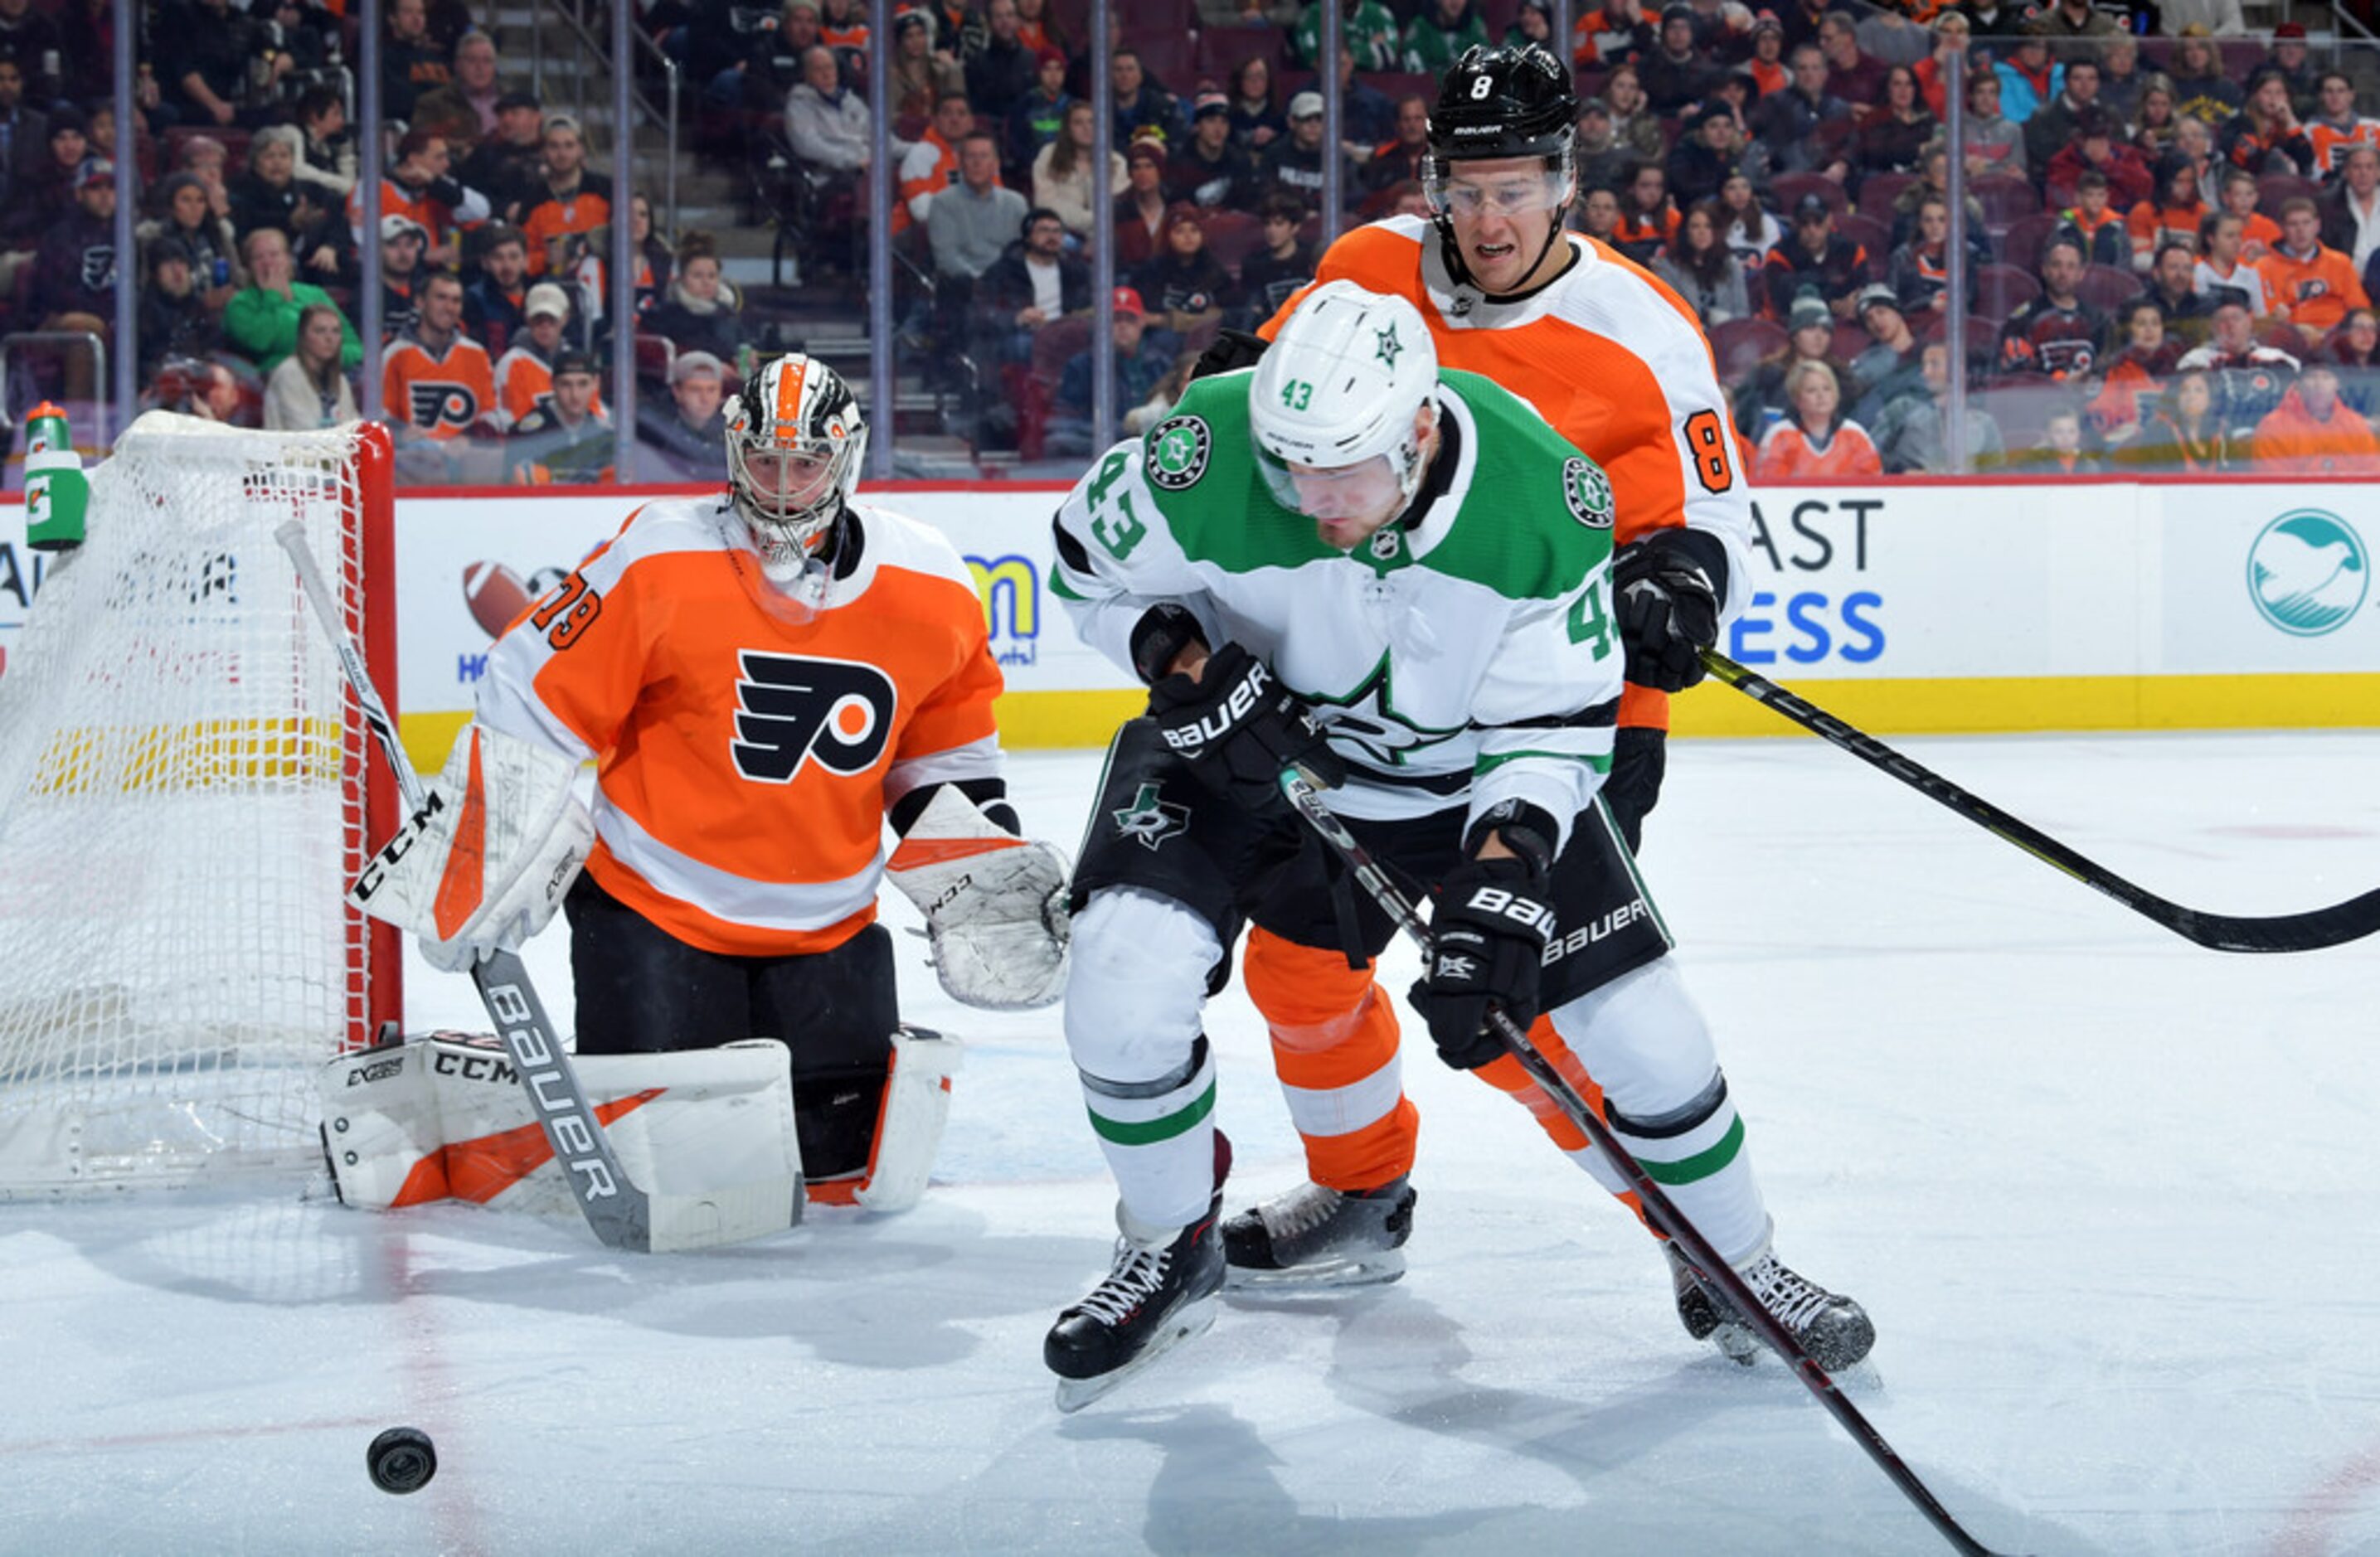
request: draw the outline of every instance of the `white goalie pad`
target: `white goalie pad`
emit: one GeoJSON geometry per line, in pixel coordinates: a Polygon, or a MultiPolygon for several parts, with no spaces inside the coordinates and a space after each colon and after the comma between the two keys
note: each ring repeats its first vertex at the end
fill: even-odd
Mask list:
{"type": "MultiPolygon", "coordinates": [[[[437,1033],[348,1056],[326,1067],[320,1077],[327,1157],[342,1201],[352,1206],[383,1209],[455,1199],[575,1222],[582,1218],[511,1061],[493,1037],[437,1033]]],[[[627,1177],[655,1198],[759,1193],[779,1207],[801,1204],[801,1174],[786,1048],[775,1040],[756,1039],[709,1049],[646,1055],[582,1056],[576,1061],[580,1080],[627,1177]]],[[[656,1226],[657,1247],[669,1232],[656,1226]]]]}
{"type": "Polygon", "coordinates": [[[931,798],[887,863],[887,876],[925,915],[934,969],[945,991],[963,1003],[988,1009],[1029,1009],[1051,1004],[1062,994],[1070,924],[1065,900],[1068,871],[1062,856],[1048,844],[1016,838],[994,823],[955,786],[944,785],[931,798]]]}
{"type": "Polygon", "coordinates": [[[808,1182],[808,1198],[820,1203],[854,1205],[875,1213],[903,1212],[917,1203],[926,1189],[947,1120],[953,1076],[960,1067],[964,1048],[957,1039],[922,1029],[904,1027],[893,1034],[891,1068],[881,1100],[868,1165],[864,1174],[808,1182]]]}
{"type": "Polygon", "coordinates": [[[516,948],[548,923],[587,857],[594,838],[592,821],[573,791],[578,764],[565,755],[474,723],[467,727],[440,775],[428,785],[424,803],[372,857],[347,894],[352,906],[419,937],[426,957],[446,972],[465,969],[490,950],[516,948]]]}

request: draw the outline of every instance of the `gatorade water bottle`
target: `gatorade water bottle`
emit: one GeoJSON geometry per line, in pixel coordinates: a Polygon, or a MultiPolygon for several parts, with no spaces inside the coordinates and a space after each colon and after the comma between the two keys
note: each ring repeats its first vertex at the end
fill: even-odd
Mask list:
{"type": "Polygon", "coordinates": [[[88,478],[73,444],[65,412],[55,404],[44,402],[33,409],[27,422],[26,490],[28,542],[35,549],[64,551],[79,546],[85,538],[85,518],[89,494],[88,478]]]}

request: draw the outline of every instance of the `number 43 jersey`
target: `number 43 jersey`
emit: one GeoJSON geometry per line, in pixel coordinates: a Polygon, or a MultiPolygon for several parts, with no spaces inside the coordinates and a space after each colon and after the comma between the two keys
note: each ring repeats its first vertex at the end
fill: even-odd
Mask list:
{"type": "Polygon", "coordinates": [[[1238,641],[1315,708],[1352,775],[1333,803],[1348,815],[1386,820],[1424,815],[1467,803],[1474,817],[1511,798],[1541,807],[1564,826],[1591,802],[1609,766],[1623,669],[1609,575],[1614,501],[1603,471],[1554,433],[1527,404],[1478,375],[1443,370],[1437,395],[1442,447],[1410,511],[1347,553],[1322,543],[1310,518],[1280,506],[1258,467],[1249,431],[1250,369],[1194,380],[1170,417],[1108,453],[1065,500],[1057,521],[1058,566],[1052,584],[1086,640],[1129,670],[1133,630],[1153,605],[1176,602],[1196,614],[1210,646],[1238,641]]]}
{"type": "Polygon", "coordinates": [[[491,652],[477,714],[488,725],[597,764],[596,844],[586,869],[605,890],[686,944],[730,955],[768,956],[830,950],[874,919],[886,806],[917,785],[1000,776],[1002,763],[991,705],[1003,682],[990,651],[983,610],[965,563],[938,532],[880,508],[855,507],[841,574],[814,609],[799,607],[763,578],[726,498],[653,501],[507,629],[491,652]]]}

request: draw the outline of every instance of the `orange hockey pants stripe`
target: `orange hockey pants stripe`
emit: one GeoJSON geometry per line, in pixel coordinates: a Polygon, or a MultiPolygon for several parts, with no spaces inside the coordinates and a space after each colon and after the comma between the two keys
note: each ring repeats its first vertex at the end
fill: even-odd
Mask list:
{"type": "Polygon", "coordinates": [[[1411,1171],[1418,1129],[1418,1113],[1402,1092],[1398,1056],[1399,1027],[1390,1001],[1376,986],[1370,968],[1351,968],[1340,951],[1303,946],[1251,927],[1243,960],[1245,987],[1269,1027],[1276,1070],[1305,1148],[1309,1176],[1318,1185],[1347,1191],[1374,1188],[1411,1171]]]}

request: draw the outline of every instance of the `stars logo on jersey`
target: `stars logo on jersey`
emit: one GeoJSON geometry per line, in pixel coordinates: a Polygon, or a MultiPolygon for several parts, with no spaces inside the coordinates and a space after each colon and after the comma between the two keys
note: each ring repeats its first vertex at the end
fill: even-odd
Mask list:
{"type": "Polygon", "coordinates": [[[1404,349],[1393,322],[1381,328],[1376,334],[1376,358],[1393,372],[1397,358],[1404,349]]]}
{"type": "Polygon", "coordinates": [[[1358,686],[1342,695],[1300,692],[1324,719],[1330,740],[1377,767],[1404,766],[1412,754],[1464,733],[1467,723],[1446,728],[1429,728],[1403,716],[1394,708],[1393,675],[1389,654],[1385,651],[1358,686]]]}
{"type": "Polygon", "coordinates": [[[1172,417],[1157,426],[1149,438],[1146,461],[1147,476],[1153,485],[1169,491],[1181,491],[1196,484],[1206,474],[1213,441],[1207,422],[1201,416],[1185,415],[1172,417]]]}
{"type": "Polygon", "coordinates": [[[1131,805],[1111,813],[1120,832],[1154,852],[1165,840],[1184,832],[1191,814],[1187,807],[1160,801],[1159,782],[1141,782],[1131,805]]]}
{"type": "Polygon", "coordinates": [[[743,650],[738,656],[742,675],[736,684],[735,739],[730,743],[735,766],[747,778],[765,783],[791,783],[806,762],[814,762],[833,775],[851,776],[866,771],[882,754],[890,736],[898,696],[893,684],[880,669],[865,663],[743,650]]]}
{"type": "Polygon", "coordinates": [[[1615,517],[1615,501],[1609,477],[1596,463],[1582,457],[1572,457],[1564,464],[1563,479],[1565,503],[1575,519],[1585,526],[1598,529],[1611,529],[1615,517]]]}

